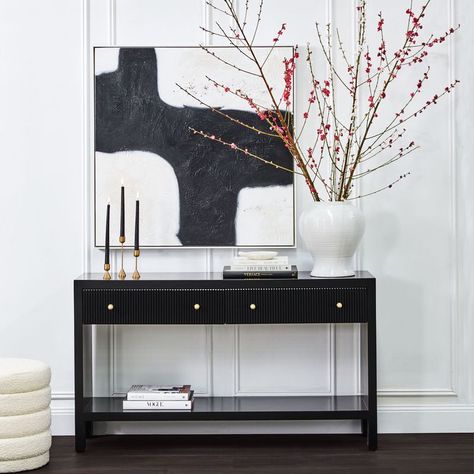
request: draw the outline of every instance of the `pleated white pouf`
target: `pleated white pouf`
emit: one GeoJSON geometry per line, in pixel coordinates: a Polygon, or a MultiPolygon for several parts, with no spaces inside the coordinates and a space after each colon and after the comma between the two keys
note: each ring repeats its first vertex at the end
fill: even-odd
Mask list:
{"type": "Polygon", "coordinates": [[[13,416],[23,414],[33,413],[44,410],[50,406],[51,394],[50,386],[48,386],[41,389],[30,392],[10,394],[4,394],[0,393],[0,417],[5,416],[13,416]]]}
{"type": "Polygon", "coordinates": [[[49,384],[51,375],[49,367],[43,362],[27,359],[0,358],[0,473],[20,472],[39,468],[49,462],[49,451],[51,444],[51,435],[50,428],[51,420],[50,407],[51,393],[49,384]]]}
{"type": "Polygon", "coordinates": [[[0,417],[0,441],[5,438],[14,438],[32,435],[46,431],[50,428],[51,422],[51,413],[49,407],[45,409],[34,413],[30,413],[13,416],[6,416],[0,417]]]}
{"type": "Polygon", "coordinates": [[[49,385],[51,376],[50,368],[44,362],[28,359],[2,358],[0,361],[0,393],[9,394],[34,391],[45,387],[49,385]]]}
{"type": "Polygon", "coordinates": [[[47,452],[41,455],[28,458],[24,459],[7,461],[0,461],[0,473],[4,474],[8,473],[12,473],[31,470],[37,469],[45,465],[49,462],[49,450],[47,452]]]}

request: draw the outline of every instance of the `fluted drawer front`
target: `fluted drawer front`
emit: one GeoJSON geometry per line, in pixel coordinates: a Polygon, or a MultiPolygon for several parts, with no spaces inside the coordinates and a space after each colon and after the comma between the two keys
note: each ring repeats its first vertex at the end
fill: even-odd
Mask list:
{"type": "Polygon", "coordinates": [[[243,289],[230,291],[227,301],[228,309],[226,317],[228,323],[239,324],[265,324],[272,323],[276,324],[295,323],[326,323],[335,322],[345,323],[368,322],[368,299],[366,287],[355,287],[353,288],[269,288],[243,289]]]}
{"type": "Polygon", "coordinates": [[[346,323],[367,322],[369,313],[367,289],[363,287],[344,288],[262,288],[195,289],[83,289],[83,323],[88,324],[263,324],[320,323],[337,322],[346,323]]]}
{"type": "Polygon", "coordinates": [[[89,289],[84,289],[82,294],[83,308],[83,323],[88,324],[221,324],[225,322],[225,297],[222,290],[213,289],[89,289]]]}

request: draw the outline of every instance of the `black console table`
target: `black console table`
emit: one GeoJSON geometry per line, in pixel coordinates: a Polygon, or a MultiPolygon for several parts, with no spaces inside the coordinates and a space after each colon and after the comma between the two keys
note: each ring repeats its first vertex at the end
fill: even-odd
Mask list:
{"type": "Polygon", "coordinates": [[[361,433],[366,436],[369,449],[377,449],[376,341],[376,308],[375,279],[369,272],[358,272],[354,277],[330,279],[312,277],[301,271],[298,279],[276,280],[272,279],[224,280],[219,273],[179,273],[145,274],[140,281],[120,280],[103,281],[101,274],[85,274],[74,281],[75,347],[75,445],[78,452],[85,451],[87,437],[92,435],[93,421],[220,420],[361,420],[361,433]],[[202,397],[196,398],[191,412],[170,411],[122,411],[122,397],[94,397],[91,384],[90,355],[84,347],[85,334],[94,325],[131,324],[206,324],[303,324],[307,323],[361,323],[365,328],[363,349],[365,362],[362,367],[367,389],[365,394],[350,396],[316,396],[202,397]]]}

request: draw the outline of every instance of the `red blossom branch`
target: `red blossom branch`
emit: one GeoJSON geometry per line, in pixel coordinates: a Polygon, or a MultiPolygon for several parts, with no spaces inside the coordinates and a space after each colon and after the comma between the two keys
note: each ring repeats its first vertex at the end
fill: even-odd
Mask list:
{"type": "Polygon", "coordinates": [[[316,22],[317,42],[328,67],[328,77],[318,78],[313,67],[311,47],[307,45],[306,61],[311,79],[307,102],[301,116],[301,124],[297,133],[293,128],[293,117],[289,110],[293,103],[294,80],[299,54],[296,47],[291,56],[283,60],[282,69],[283,85],[278,97],[264,69],[287,29],[287,23],[282,23],[270,41],[270,47],[262,60],[257,53],[254,45],[262,18],[264,0],[260,0],[256,15],[251,15],[249,0],[245,0],[241,21],[232,0],[223,0],[224,6],[220,8],[206,1],[211,8],[229,17],[233,23],[227,28],[216,21],[216,30],[202,28],[206,33],[225,39],[231,47],[240,52],[243,63],[234,63],[207,46],[201,46],[204,51],[234,71],[255,77],[263,83],[269,105],[265,106],[255,99],[251,92],[232,88],[217,80],[206,77],[217,89],[241,99],[261,119],[263,128],[244,123],[217,107],[211,106],[188,89],[178,86],[202,106],[208,108],[222,117],[257,134],[264,134],[280,140],[294,159],[295,170],[275,164],[272,160],[254,153],[236,143],[229,143],[212,133],[192,128],[192,132],[276,168],[302,176],[314,200],[321,201],[320,189],[326,192],[329,200],[342,200],[357,199],[375,194],[392,187],[411,173],[404,173],[388,184],[371,192],[353,197],[354,182],[387,167],[419,149],[412,140],[404,144],[406,129],[401,127],[433,106],[456,87],[458,80],[446,85],[443,91],[423,100],[425,82],[429,77],[429,68],[416,82],[396,114],[383,124],[379,114],[388,97],[395,97],[391,90],[398,77],[428,59],[432,49],[445,43],[460,27],[451,27],[441,34],[424,35],[423,23],[430,0],[426,1],[417,14],[411,5],[405,11],[407,22],[400,46],[390,51],[385,39],[386,22],[382,12],[378,13],[375,25],[367,25],[366,0],[358,0],[357,50],[353,62],[348,59],[339,31],[332,32],[331,26],[327,25],[325,38],[316,22]],[[349,112],[340,114],[336,92],[339,88],[349,96],[349,112]],[[303,132],[313,126],[314,141],[312,146],[303,145],[303,132]],[[378,40],[374,45],[368,44],[367,27],[375,28],[378,40]],[[342,71],[336,67],[338,53],[344,64],[342,71]],[[324,176],[323,169],[327,169],[326,160],[329,167],[329,181],[324,176]]]}

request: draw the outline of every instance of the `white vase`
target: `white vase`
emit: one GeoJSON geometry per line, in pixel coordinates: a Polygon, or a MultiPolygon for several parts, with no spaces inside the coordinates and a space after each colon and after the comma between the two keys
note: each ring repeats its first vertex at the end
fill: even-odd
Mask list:
{"type": "Polygon", "coordinates": [[[348,202],[317,202],[309,209],[303,212],[299,220],[299,229],[301,237],[313,256],[314,265],[310,275],[314,277],[332,277],[351,276],[355,274],[353,266],[353,257],[364,232],[365,224],[363,215],[357,207],[348,202]]]}

